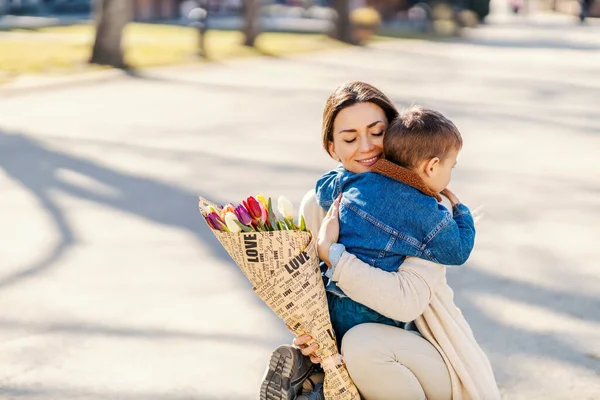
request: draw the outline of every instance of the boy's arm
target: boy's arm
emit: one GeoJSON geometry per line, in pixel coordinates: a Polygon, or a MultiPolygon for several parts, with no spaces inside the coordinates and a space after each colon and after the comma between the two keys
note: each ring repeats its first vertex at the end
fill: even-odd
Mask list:
{"type": "Polygon", "coordinates": [[[317,181],[315,191],[316,189],[316,198],[319,205],[327,211],[341,192],[341,179],[344,172],[346,171],[341,164],[338,167],[326,173],[317,181]]]}
{"type": "Polygon", "coordinates": [[[474,246],[475,234],[474,220],[468,207],[463,204],[453,202],[453,213],[452,218],[443,206],[438,205],[438,212],[441,218],[442,223],[435,231],[430,233],[431,238],[426,242],[426,246],[424,251],[427,258],[445,265],[461,265],[465,263],[469,257],[474,246]]]}

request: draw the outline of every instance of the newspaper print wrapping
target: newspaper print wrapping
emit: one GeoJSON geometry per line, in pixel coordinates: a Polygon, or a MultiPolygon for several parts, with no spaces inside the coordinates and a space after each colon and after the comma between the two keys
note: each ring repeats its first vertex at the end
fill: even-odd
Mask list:
{"type": "MultiPolygon", "coordinates": [[[[298,335],[308,334],[320,345],[316,354],[324,360],[322,364],[325,373],[324,392],[326,400],[360,400],[360,396],[347,371],[340,357],[330,319],[325,291],[321,275],[315,242],[310,232],[292,231],[248,232],[231,233],[211,229],[219,241],[251,283],[256,294],[298,335]]],[[[220,212],[219,207],[201,197],[199,204],[202,213],[205,217],[209,206],[220,212]]]]}

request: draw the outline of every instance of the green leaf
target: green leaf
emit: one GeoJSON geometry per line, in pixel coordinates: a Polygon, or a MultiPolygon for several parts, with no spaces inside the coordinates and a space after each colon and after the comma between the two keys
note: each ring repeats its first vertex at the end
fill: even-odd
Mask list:
{"type": "Polygon", "coordinates": [[[288,218],[290,219],[285,219],[285,222],[289,230],[296,230],[296,228],[293,221],[293,218],[288,218]]]}
{"type": "Polygon", "coordinates": [[[270,196],[268,200],[268,205],[267,207],[269,222],[273,230],[278,230],[278,221],[276,217],[272,208],[272,202],[270,196]]]}
{"type": "Polygon", "coordinates": [[[241,223],[240,221],[236,220],[235,219],[235,223],[241,228],[243,232],[252,232],[255,230],[250,227],[241,223]]]}
{"type": "Polygon", "coordinates": [[[305,220],[303,215],[301,215],[300,218],[300,230],[306,232],[307,230],[305,220]]]}

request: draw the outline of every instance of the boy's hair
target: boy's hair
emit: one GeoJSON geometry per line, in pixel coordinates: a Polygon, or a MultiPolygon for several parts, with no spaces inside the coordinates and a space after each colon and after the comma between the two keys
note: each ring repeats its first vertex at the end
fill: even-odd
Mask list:
{"type": "Polygon", "coordinates": [[[451,150],[460,150],[462,146],[462,137],[454,123],[436,111],[417,106],[412,106],[404,111],[395,119],[390,124],[383,138],[383,146],[386,159],[396,164],[409,169],[416,168],[420,162],[437,157],[443,162],[451,150]]]}

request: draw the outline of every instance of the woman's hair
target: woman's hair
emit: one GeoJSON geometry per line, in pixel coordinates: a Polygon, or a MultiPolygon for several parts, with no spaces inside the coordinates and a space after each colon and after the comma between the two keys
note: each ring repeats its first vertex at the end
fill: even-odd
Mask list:
{"type": "Polygon", "coordinates": [[[417,167],[420,162],[437,157],[443,162],[451,150],[461,150],[463,142],[461,135],[454,123],[440,113],[436,111],[418,106],[413,106],[403,111],[400,116],[391,122],[383,138],[384,154],[386,159],[400,166],[411,169],[417,167]]]}
{"type": "Polygon", "coordinates": [[[380,107],[386,115],[388,122],[391,122],[394,118],[398,116],[398,111],[389,98],[372,85],[358,81],[346,83],[338,87],[328,98],[324,109],[322,130],[323,140],[323,147],[329,154],[329,142],[333,142],[333,128],[334,122],[339,112],[345,108],[358,103],[372,103],[380,107]]]}

